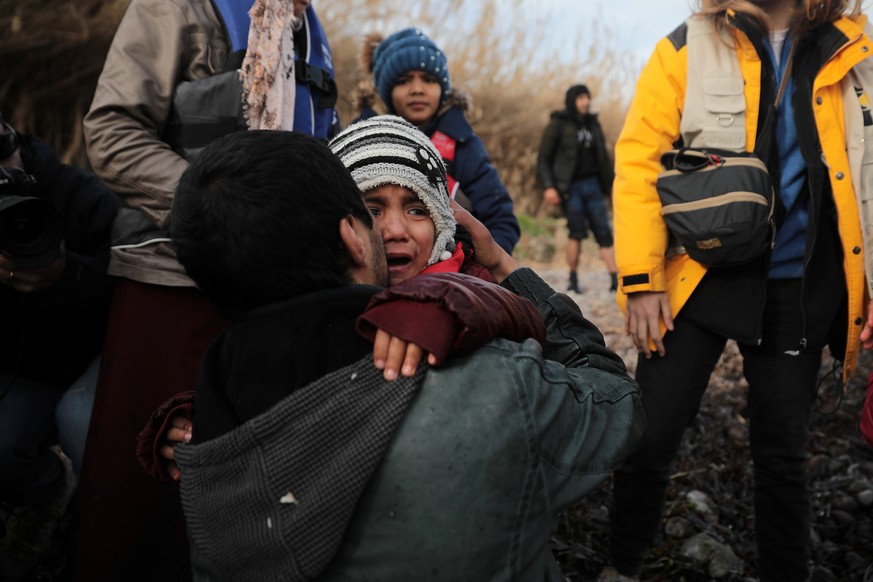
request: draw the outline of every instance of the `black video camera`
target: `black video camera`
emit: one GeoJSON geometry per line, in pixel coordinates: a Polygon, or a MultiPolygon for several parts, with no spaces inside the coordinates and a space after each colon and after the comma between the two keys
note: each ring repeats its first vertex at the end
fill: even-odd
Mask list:
{"type": "Polygon", "coordinates": [[[36,182],[34,176],[16,168],[0,167],[0,253],[21,267],[35,268],[51,264],[59,257],[63,231],[60,215],[52,203],[45,199],[28,196],[35,186],[36,182]]]}

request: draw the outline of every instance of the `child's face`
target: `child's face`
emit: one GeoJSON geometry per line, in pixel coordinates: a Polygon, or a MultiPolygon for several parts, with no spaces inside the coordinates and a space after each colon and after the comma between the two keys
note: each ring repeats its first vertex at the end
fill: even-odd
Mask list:
{"type": "Polygon", "coordinates": [[[375,226],[381,233],[388,265],[388,274],[391,285],[402,283],[419,274],[425,267],[432,251],[436,235],[434,223],[425,205],[410,189],[398,185],[388,184],[367,191],[364,195],[365,202],[374,218],[375,226]]]}
{"type": "Polygon", "coordinates": [[[398,115],[414,125],[421,127],[427,124],[435,115],[439,106],[441,94],[441,86],[437,78],[431,74],[423,71],[410,71],[399,78],[392,90],[391,97],[394,110],[398,115]]]}

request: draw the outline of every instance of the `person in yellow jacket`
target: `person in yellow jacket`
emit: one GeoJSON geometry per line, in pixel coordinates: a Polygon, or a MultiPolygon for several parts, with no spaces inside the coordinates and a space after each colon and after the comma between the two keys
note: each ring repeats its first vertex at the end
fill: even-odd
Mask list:
{"type": "MultiPolygon", "coordinates": [[[[865,277],[865,247],[869,249],[871,181],[863,162],[873,161],[873,126],[867,95],[873,88],[873,47],[857,0],[699,0],[697,15],[734,46],[741,76],[737,91],[717,79],[712,67],[689,67],[688,20],[660,42],[643,71],[616,150],[616,178],[613,197],[620,290],[617,298],[625,313],[627,330],[640,353],[637,375],[649,424],[637,451],[616,471],[610,517],[609,564],[598,580],[635,580],[660,524],[671,466],[685,429],[696,416],[711,373],[729,338],[738,342],[749,387],[750,443],[755,475],[755,523],[760,580],[805,580],[808,576],[811,511],[806,472],[808,428],[824,346],[843,364],[843,382],[855,367],[860,346],[873,348],[873,317],[867,303],[871,294],[869,270],[865,277]],[[661,156],[681,138],[685,144],[700,136],[684,132],[696,124],[683,117],[690,99],[702,100],[704,113],[727,109],[737,114],[740,150],[752,152],[761,133],[770,139],[760,147],[778,193],[775,244],[752,262],[739,266],[709,268],[672,249],[655,185],[661,156]],[[685,91],[690,72],[704,77],[700,94],[685,91]],[[769,113],[775,122],[772,131],[760,132],[769,113]]],[[[725,127],[736,119],[728,115],[718,120],[725,127]]]]}

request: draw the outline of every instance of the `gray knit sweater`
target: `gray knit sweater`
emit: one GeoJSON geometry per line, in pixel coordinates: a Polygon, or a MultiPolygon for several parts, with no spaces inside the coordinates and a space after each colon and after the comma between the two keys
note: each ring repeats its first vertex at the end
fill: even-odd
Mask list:
{"type": "Polygon", "coordinates": [[[385,383],[370,355],[355,363],[326,376],[286,397],[270,410],[222,436],[197,445],[177,445],[176,459],[182,471],[181,493],[192,551],[192,566],[197,580],[265,581],[270,580],[296,581],[311,580],[320,573],[333,557],[360,496],[390,442],[411,400],[418,392],[428,367],[421,365],[416,376],[385,383]]]}

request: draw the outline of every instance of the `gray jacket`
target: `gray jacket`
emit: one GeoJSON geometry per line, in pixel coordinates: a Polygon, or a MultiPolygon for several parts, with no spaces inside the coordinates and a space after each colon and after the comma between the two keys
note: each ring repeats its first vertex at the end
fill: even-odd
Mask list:
{"type": "MultiPolygon", "coordinates": [[[[227,61],[228,45],[222,24],[210,0],[132,0],[124,15],[109,50],[90,110],[84,119],[84,134],[89,158],[96,174],[131,207],[141,211],[157,229],[167,229],[174,190],[189,163],[167,144],[163,136],[170,114],[174,91],[179,82],[206,78],[220,71],[227,61]]],[[[195,286],[176,259],[169,238],[152,238],[147,244],[113,246],[109,269],[110,274],[152,284],[175,286],[195,286]]]]}
{"type": "Polygon", "coordinates": [[[198,445],[178,445],[176,457],[183,473],[182,496],[188,524],[196,580],[318,580],[335,581],[440,580],[452,581],[563,580],[548,545],[554,517],[603,481],[630,451],[645,426],[637,385],[627,375],[620,359],[604,347],[602,336],[567,296],[555,292],[531,271],[522,268],[503,281],[504,286],[536,303],[549,331],[545,347],[530,339],[520,344],[497,338],[470,355],[451,360],[440,369],[422,369],[415,378],[393,383],[382,382],[368,358],[317,381],[317,389],[301,388],[263,415],[220,437],[198,445]]]}

